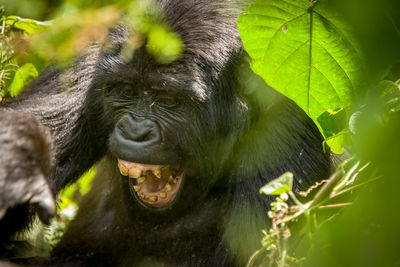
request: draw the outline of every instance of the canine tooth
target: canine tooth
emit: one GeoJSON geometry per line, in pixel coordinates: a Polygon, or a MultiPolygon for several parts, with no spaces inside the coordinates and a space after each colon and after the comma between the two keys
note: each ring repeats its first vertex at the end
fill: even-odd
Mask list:
{"type": "Polygon", "coordinates": [[[169,178],[169,182],[175,184],[177,183],[177,178],[173,178],[171,175],[169,178]]]}
{"type": "Polygon", "coordinates": [[[155,169],[157,170],[153,170],[153,172],[154,176],[156,176],[159,180],[161,177],[161,170],[159,169],[155,169]]]}
{"type": "Polygon", "coordinates": [[[128,176],[129,171],[127,167],[124,165],[120,163],[118,163],[118,165],[120,172],[123,176],[128,176]]]}
{"type": "Polygon", "coordinates": [[[167,194],[166,192],[160,192],[159,194],[160,198],[166,198],[167,194]]]}
{"type": "Polygon", "coordinates": [[[140,198],[145,199],[145,195],[144,194],[140,192],[139,194],[138,194],[140,198]]]}
{"type": "Polygon", "coordinates": [[[129,177],[133,178],[137,178],[141,176],[140,175],[142,174],[142,172],[139,168],[135,167],[131,167],[129,170],[129,177]]]}
{"type": "Polygon", "coordinates": [[[157,199],[157,196],[152,196],[148,198],[149,200],[153,202],[157,201],[158,197],[157,199]]]}
{"type": "Polygon", "coordinates": [[[139,185],[140,184],[143,183],[146,179],[146,177],[140,177],[138,180],[139,185]]]}
{"type": "Polygon", "coordinates": [[[141,186],[136,185],[134,186],[133,187],[136,192],[139,192],[141,188],[141,186]]]}
{"type": "Polygon", "coordinates": [[[166,191],[169,192],[172,190],[172,185],[168,183],[167,183],[165,187],[166,191]]]}

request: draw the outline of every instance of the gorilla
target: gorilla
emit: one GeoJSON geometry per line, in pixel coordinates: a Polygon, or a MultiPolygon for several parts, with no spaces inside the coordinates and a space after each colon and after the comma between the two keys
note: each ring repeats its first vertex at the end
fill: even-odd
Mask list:
{"type": "MultiPolygon", "coordinates": [[[[312,185],[315,181],[329,176],[332,166],[329,154],[323,147],[323,139],[318,129],[304,112],[290,100],[270,88],[258,77],[252,73],[238,33],[236,21],[241,11],[240,5],[227,0],[158,0],[157,5],[163,11],[162,22],[180,37],[184,47],[181,55],[171,63],[161,64],[146,50],[146,41],[136,49],[128,61],[122,56],[125,43],[136,33],[125,26],[118,26],[110,31],[106,46],[94,45],[87,49],[66,72],[50,66],[17,98],[1,105],[1,115],[10,117],[7,123],[0,119],[0,128],[8,132],[26,125],[17,118],[30,116],[32,127],[9,139],[0,134],[1,153],[7,153],[9,158],[0,162],[0,168],[10,172],[0,172],[0,191],[10,188],[15,184],[27,179],[41,185],[42,190],[27,185],[28,199],[12,193],[1,197],[1,208],[19,213],[11,219],[26,222],[36,210],[43,222],[54,213],[51,200],[63,188],[76,180],[96,162],[97,168],[91,191],[81,200],[78,213],[45,265],[66,266],[243,266],[254,251],[260,247],[261,230],[269,226],[267,213],[271,199],[258,193],[260,187],[287,171],[291,171],[295,176],[294,189],[300,190],[312,185]],[[43,148],[19,149],[18,143],[38,140],[43,148]],[[22,168],[22,172],[11,172],[22,168]]],[[[2,221],[9,219],[6,213],[2,221]]]]}

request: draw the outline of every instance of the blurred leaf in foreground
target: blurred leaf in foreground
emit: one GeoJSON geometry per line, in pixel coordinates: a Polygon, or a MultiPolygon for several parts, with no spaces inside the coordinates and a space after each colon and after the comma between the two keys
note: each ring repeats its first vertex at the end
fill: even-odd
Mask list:
{"type": "Polygon", "coordinates": [[[21,18],[17,16],[9,16],[4,19],[6,24],[14,27],[18,29],[22,30],[27,33],[36,33],[41,32],[48,29],[51,25],[51,22],[47,21],[48,22],[37,21],[37,20],[21,18]]]}
{"type": "Polygon", "coordinates": [[[14,97],[21,93],[24,87],[29,84],[32,80],[38,76],[38,72],[33,64],[29,63],[26,63],[17,70],[11,83],[9,89],[11,97],[14,97]]]}
{"type": "Polygon", "coordinates": [[[31,44],[31,48],[43,58],[49,61],[55,61],[63,63],[69,60],[91,44],[100,43],[106,38],[109,28],[113,26],[117,22],[121,15],[118,9],[111,6],[93,10],[88,9],[79,12],[55,19],[52,27],[48,30],[39,34],[32,35],[30,39],[31,44]]]}

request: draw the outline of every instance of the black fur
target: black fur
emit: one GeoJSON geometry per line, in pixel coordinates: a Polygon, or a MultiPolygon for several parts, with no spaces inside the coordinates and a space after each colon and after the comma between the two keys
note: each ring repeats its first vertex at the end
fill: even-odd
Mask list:
{"type": "Polygon", "coordinates": [[[41,75],[20,98],[6,105],[16,112],[35,116],[40,126],[46,129],[51,145],[52,167],[50,181],[54,193],[75,180],[94,163],[101,159],[92,189],[80,204],[80,211],[61,241],[55,249],[50,264],[90,266],[242,266],[259,246],[261,230],[268,226],[267,212],[270,199],[257,193],[260,187],[288,170],[294,173],[296,190],[310,186],[315,180],[329,176],[331,165],[328,155],[323,151],[321,134],[310,119],[292,102],[271,89],[250,72],[236,27],[236,21],[240,10],[229,1],[195,0],[164,0],[159,2],[165,16],[165,22],[184,42],[184,52],[177,60],[167,65],[158,64],[147,52],[144,47],[137,49],[131,61],[125,63],[118,54],[130,33],[122,27],[111,32],[109,41],[114,48],[101,51],[100,47],[94,47],[69,71],[61,73],[49,69],[41,75]],[[131,196],[127,178],[120,175],[117,165],[117,158],[151,164],[178,164],[185,169],[186,177],[183,190],[175,204],[164,210],[145,209],[131,196]],[[124,151],[117,144],[115,133],[118,129],[128,132],[135,120],[148,120],[160,134],[150,134],[163,141],[157,146],[140,144],[141,149],[124,151]],[[173,109],[160,107],[149,100],[151,95],[168,95],[179,99],[179,106],[173,109]],[[150,96],[129,99],[122,97],[121,80],[142,92],[150,96]]]}
{"type": "Polygon", "coordinates": [[[49,144],[46,140],[42,129],[39,128],[37,122],[34,117],[9,110],[1,110],[0,123],[0,143],[1,147],[0,162],[0,258],[14,258],[18,257],[20,252],[17,247],[17,242],[11,241],[14,237],[21,229],[29,227],[32,217],[33,212],[37,211],[40,219],[44,222],[48,224],[51,218],[55,213],[55,203],[47,179],[50,171],[49,144]]]}

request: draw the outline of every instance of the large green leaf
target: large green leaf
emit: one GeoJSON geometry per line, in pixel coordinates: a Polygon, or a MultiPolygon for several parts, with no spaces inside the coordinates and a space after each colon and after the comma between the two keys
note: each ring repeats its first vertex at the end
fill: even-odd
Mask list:
{"type": "Polygon", "coordinates": [[[255,0],[239,18],[239,31],[245,48],[252,60],[252,70],[261,76],[271,86],[293,100],[318,124],[317,118],[326,111],[330,112],[348,107],[351,101],[353,90],[357,85],[361,68],[361,56],[354,42],[341,22],[331,9],[324,6],[324,2],[301,0],[255,0]]]}

